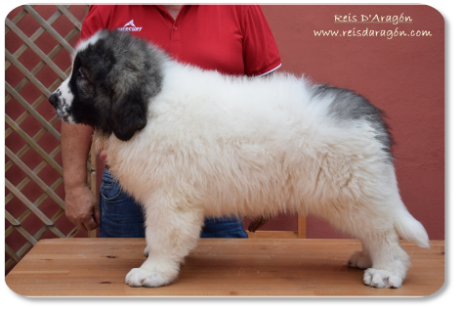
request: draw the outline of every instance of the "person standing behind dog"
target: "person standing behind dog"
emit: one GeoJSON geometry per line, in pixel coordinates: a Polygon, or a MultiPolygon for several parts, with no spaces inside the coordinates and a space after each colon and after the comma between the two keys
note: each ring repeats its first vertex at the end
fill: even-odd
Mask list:
{"type": "MultiPolygon", "coordinates": [[[[109,5],[92,6],[82,25],[81,39],[85,39],[102,29],[128,31],[133,35],[141,37],[155,44],[178,61],[195,65],[207,70],[216,70],[223,74],[236,75],[259,76],[265,75],[279,68],[281,64],[279,52],[272,33],[260,7],[251,5],[109,5]]],[[[100,227],[100,237],[144,237],[144,216],[141,207],[128,195],[121,190],[120,186],[106,167],[104,171],[100,192],[99,211],[97,199],[86,185],[86,160],[90,149],[93,129],[87,126],[62,123],[61,138],[65,193],[65,209],[67,218],[81,229],[89,231],[100,227]]],[[[206,218],[200,237],[248,237],[242,226],[242,221],[236,217],[206,218]]],[[[257,228],[257,224],[251,226],[257,228]]]]}

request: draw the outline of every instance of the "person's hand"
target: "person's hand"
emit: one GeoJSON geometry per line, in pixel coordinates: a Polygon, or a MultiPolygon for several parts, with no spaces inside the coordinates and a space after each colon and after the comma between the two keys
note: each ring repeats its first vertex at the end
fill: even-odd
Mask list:
{"type": "Polygon", "coordinates": [[[76,187],[70,189],[66,189],[65,202],[65,213],[68,219],[77,226],[81,230],[90,231],[99,227],[100,219],[100,213],[97,198],[85,184],[84,186],[76,187]]]}
{"type": "Polygon", "coordinates": [[[248,228],[249,233],[250,232],[254,232],[261,227],[267,222],[268,222],[269,218],[265,218],[262,216],[258,217],[253,219],[251,219],[251,222],[248,228]]]}

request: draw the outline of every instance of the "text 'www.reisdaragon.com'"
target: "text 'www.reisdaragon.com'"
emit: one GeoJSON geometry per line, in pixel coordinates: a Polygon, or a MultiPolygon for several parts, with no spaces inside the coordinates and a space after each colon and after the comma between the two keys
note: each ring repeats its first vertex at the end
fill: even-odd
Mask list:
{"type": "Polygon", "coordinates": [[[399,37],[401,38],[420,37],[432,37],[431,31],[427,30],[399,30],[397,26],[395,29],[381,30],[376,30],[367,28],[363,29],[356,29],[356,28],[345,30],[313,30],[314,37],[377,37],[382,38],[391,39],[399,37]]]}

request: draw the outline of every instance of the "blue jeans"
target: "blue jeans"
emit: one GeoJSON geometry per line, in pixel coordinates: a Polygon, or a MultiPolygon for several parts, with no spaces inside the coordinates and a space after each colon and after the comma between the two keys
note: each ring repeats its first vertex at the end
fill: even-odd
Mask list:
{"type": "MultiPolygon", "coordinates": [[[[120,186],[116,179],[112,176],[109,170],[105,169],[103,173],[102,181],[100,191],[100,206],[101,212],[100,237],[145,237],[144,214],[142,207],[134,201],[134,199],[122,191],[120,186]]],[[[233,216],[234,217],[212,218],[205,218],[205,223],[200,234],[201,238],[247,238],[248,236],[243,227],[242,220],[233,216]]]]}

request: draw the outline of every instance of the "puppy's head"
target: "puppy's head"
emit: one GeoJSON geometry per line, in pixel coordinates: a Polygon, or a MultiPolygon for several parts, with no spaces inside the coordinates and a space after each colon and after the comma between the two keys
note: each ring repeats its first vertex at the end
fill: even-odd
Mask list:
{"type": "Polygon", "coordinates": [[[164,53],[143,40],[122,32],[105,30],[97,33],[87,40],[80,43],[76,49],[71,74],[56,90],[49,98],[50,103],[54,106],[58,115],[63,121],[73,124],[84,124],[89,125],[107,135],[114,133],[117,138],[124,141],[130,140],[135,133],[145,127],[147,120],[147,106],[150,99],[160,92],[163,78],[162,65],[167,58],[164,53]]]}

